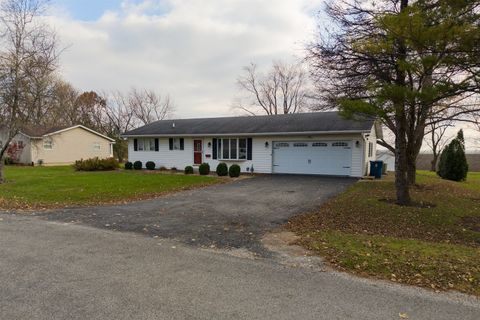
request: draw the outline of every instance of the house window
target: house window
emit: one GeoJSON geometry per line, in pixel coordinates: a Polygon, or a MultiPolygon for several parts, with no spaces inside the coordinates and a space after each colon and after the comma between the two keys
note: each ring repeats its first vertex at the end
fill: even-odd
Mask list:
{"type": "Polygon", "coordinates": [[[289,147],[289,143],[281,142],[277,143],[275,145],[276,148],[289,147]]]}
{"type": "Polygon", "coordinates": [[[368,149],[368,156],[370,159],[373,155],[373,143],[371,142],[369,142],[368,149]]]}
{"type": "Polygon", "coordinates": [[[142,139],[138,139],[137,144],[137,150],[140,151],[155,151],[155,139],[153,138],[146,138],[142,139]]]}
{"type": "Polygon", "coordinates": [[[17,146],[18,144],[18,148],[23,149],[24,147],[24,142],[20,140],[19,142],[18,140],[17,146]]]}
{"type": "Polygon", "coordinates": [[[311,146],[316,147],[327,147],[328,145],[327,143],[321,142],[316,142],[311,144],[313,145],[311,146]]]}
{"type": "Polygon", "coordinates": [[[335,142],[331,144],[333,145],[331,146],[336,147],[348,147],[348,143],[344,142],[335,142]]]}
{"type": "Polygon", "coordinates": [[[43,141],[43,148],[46,150],[52,150],[53,148],[53,142],[51,138],[45,138],[43,141]]]}
{"type": "Polygon", "coordinates": [[[101,150],[101,146],[99,142],[95,142],[94,141],[93,146],[94,151],[99,151],[101,150]]]}
{"type": "Polygon", "coordinates": [[[169,149],[172,150],[184,150],[184,138],[170,138],[169,141],[169,149]]]}
{"type": "Polygon", "coordinates": [[[308,144],[306,143],[294,143],[293,146],[296,147],[308,147],[308,144]]]}
{"type": "Polygon", "coordinates": [[[217,154],[219,159],[226,160],[247,160],[247,139],[243,138],[226,138],[222,139],[217,139],[217,154]]]}

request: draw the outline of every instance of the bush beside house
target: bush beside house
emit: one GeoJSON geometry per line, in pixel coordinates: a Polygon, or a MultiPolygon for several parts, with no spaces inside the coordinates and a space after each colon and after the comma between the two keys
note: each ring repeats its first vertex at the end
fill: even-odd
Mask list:
{"type": "Polygon", "coordinates": [[[229,176],[233,178],[235,177],[239,177],[240,175],[241,169],[239,165],[235,164],[231,165],[228,172],[229,172],[229,176]]]}
{"type": "Polygon", "coordinates": [[[150,161],[146,162],[146,166],[145,164],[146,169],[151,170],[155,170],[156,165],[155,164],[153,161],[150,161]]]}
{"type": "Polygon", "coordinates": [[[202,163],[199,167],[199,171],[200,175],[209,175],[210,173],[210,165],[207,163],[202,163]]]}
{"type": "Polygon", "coordinates": [[[136,170],[141,170],[143,166],[142,162],[140,161],[135,161],[133,165],[133,168],[136,170]]]}
{"type": "Polygon", "coordinates": [[[228,167],[226,163],[220,163],[217,165],[216,172],[218,176],[227,176],[228,174],[228,167]]]}
{"type": "Polygon", "coordinates": [[[114,158],[101,159],[97,158],[93,158],[84,160],[82,159],[75,162],[74,166],[75,170],[80,171],[110,171],[119,168],[119,164],[117,160],[114,158]]]}

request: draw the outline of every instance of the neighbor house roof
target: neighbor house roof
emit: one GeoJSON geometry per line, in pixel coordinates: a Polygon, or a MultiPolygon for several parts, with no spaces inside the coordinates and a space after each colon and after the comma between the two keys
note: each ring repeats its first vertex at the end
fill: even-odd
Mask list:
{"type": "Polygon", "coordinates": [[[370,118],[363,118],[360,120],[350,120],[342,118],[337,112],[315,112],[311,113],[290,114],[280,115],[229,117],[191,119],[161,120],[127,132],[123,135],[124,137],[145,136],[164,136],[187,135],[198,136],[203,135],[207,136],[222,135],[261,135],[323,133],[370,132],[376,120],[370,118]]]}
{"type": "Polygon", "coordinates": [[[40,139],[44,137],[49,136],[73,129],[79,128],[83,129],[112,142],[115,142],[115,140],[104,135],[100,134],[100,133],[82,125],[68,126],[55,126],[51,127],[39,126],[33,126],[29,125],[28,127],[26,126],[20,130],[22,134],[32,138],[40,139]]]}

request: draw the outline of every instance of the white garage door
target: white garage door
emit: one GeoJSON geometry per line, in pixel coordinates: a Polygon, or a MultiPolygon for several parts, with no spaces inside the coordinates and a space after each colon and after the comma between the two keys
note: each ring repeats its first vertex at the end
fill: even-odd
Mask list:
{"type": "Polygon", "coordinates": [[[333,175],[348,176],[351,174],[352,154],[352,141],[278,141],[273,143],[273,173],[303,174],[312,174],[333,175]]]}

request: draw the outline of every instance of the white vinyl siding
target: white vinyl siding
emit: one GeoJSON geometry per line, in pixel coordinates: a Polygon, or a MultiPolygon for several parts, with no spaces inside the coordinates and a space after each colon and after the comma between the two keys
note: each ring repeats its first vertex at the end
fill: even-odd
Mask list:
{"type": "MultiPolygon", "coordinates": [[[[217,165],[221,162],[225,162],[229,166],[235,163],[241,167],[242,172],[248,172],[253,167],[255,173],[272,173],[272,154],[274,141],[307,141],[319,143],[330,141],[350,141],[352,162],[351,160],[350,176],[355,177],[361,177],[364,173],[364,167],[366,152],[364,143],[364,139],[361,134],[353,135],[328,135],[306,136],[280,136],[252,137],[252,160],[229,160],[213,159],[213,137],[184,137],[184,150],[169,150],[169,137],[159,138],[159,152],[133,152],[133,139],[129,138],[129,161],[133,162],[138,160],[144,163],[148,161],[154,161],[157,167],[163,166],[167,168],[175,167],[180,170],[194,163],[193,154],[193,140],[203,140],[203,162],[209,163],[212,171],[215,171],[217,165]]],[[[243,137],[227,137],[233,139],[238,139],[243,137]]],[[[321,148],[320,143],[316,148],[321,148]]],[[[218,139],[225,138],[220,136],[218,139]]]]}

